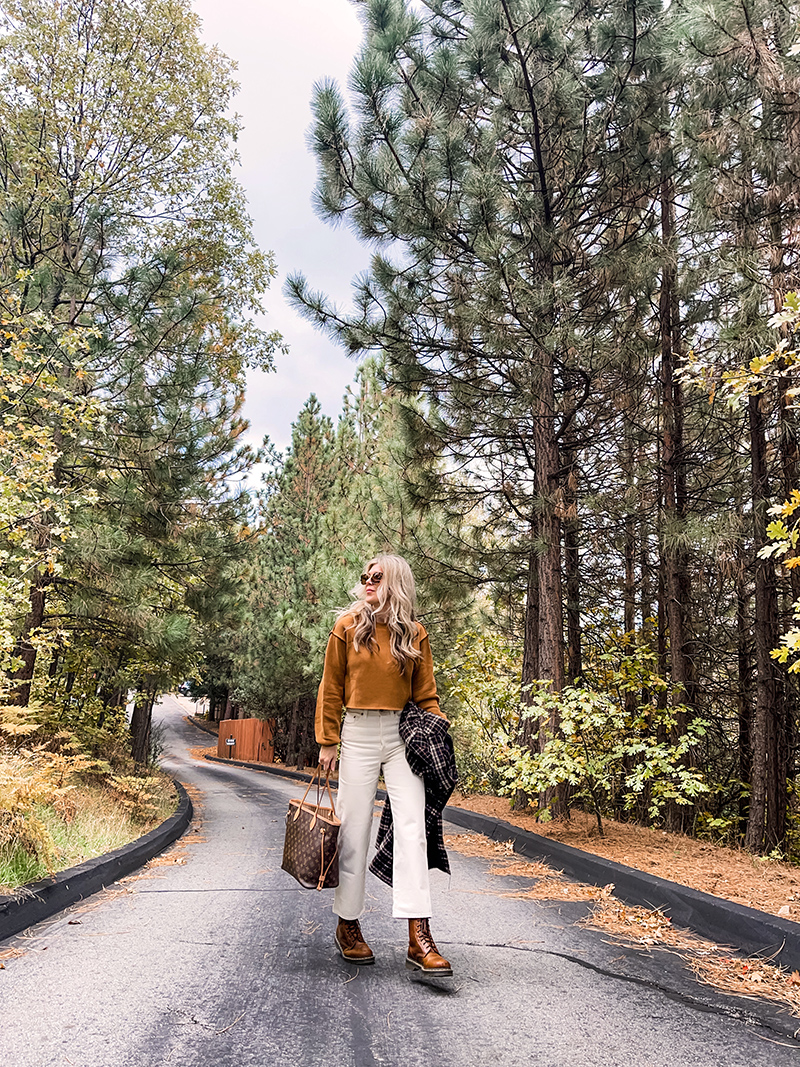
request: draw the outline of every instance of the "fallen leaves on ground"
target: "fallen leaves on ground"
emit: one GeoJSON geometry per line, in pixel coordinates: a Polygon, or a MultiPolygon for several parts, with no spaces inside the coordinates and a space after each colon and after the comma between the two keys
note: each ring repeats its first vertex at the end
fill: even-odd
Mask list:
{"type": "Polygon", "coordinates": [[[788,972],[784,969],[757,958],[739,959],[717,955],[704,958],[691,958],[686,961],[698,979],[725,993],[752,998],[766,998],[788,1005],[793,1015],[800,1017],[800,971],[788,972]]]}
{"type": "Polygon", "coordinates": [[[146,867],[149,869],[157,867],[177,865],[184,865],[188,862],[184,856],[164,855],[162,854],[148,861],[146,867]]]}
{"type": "Polygon", "coordinates": [[[509,798],[486,795],[463,796],[455,792],[449,801],[450,805],[500,819],[520,828],[633,868],[794,921],[800,921],[800,869],[786,862],[755,856],[741,849],[730,848],[684,835],[608,819],[604,820],[605,837],[599,837],[594,816],[574,809],[570,818],[539,822],[534,811],[513,812],[509,798]]]}
{"type": "Polygon", "coordinates": [[[535,879],[535,885],[517,892],[501,894],[506,897],[564,901],[594,900],[594,905],[587,915],[578,920],[578,925],[602,931],[622,943],[646,950],[658,948],[677,953],[700,981],[726,994],[772,1000],[788,1006],[793,1014],[800,1017],[800,971],[790,972],[763,959],[754,957],[743,959],[730,956],[730,949],[700,937],[690,931],[674,927],[669,916],[661,910],[628,905],[614,898],[614,884],[598,887],[568,880],[560,872],[539,861],[527,861],[514,855],[512,842],[497,842],[476,833],[445,835],[445,846],[464,855],[492,860],[489,874],[502,877],[508,875],[535,879]]]}
{"type": "Polygon", "coordinates": [[[599,930],[643,947],[662,946],[700,953],[718,951],[719,946],[688,931],[673,926],[670,918],[661,909],[650,909],[625,904],[613,897],[613,884],[603,890],[603,896],[585,917],[578,920],[578,925],[599,930]]]}
{"type": "Polygon", "coordinates": [[[599,899],[604,890],[595,887],[565,879],[559,871],[540,861],[529,861],[513,858],[513,842],[495,842],[479,834],[468,833],[455,835],[446,835],[444,839],[446,847],[468,856],[485,858],[493,860],[489,873],[500,876],[515,876],[536,879],[534,886],[501,895],[511,898],[563,901],[578,901],[599,899]]]}
{"type": "Polygon", "coordinates": [[[189,748],[189,753],[194,760],[203,760],[208,755],[217,756],[217,746],[214,745],[206,747],[202,746],[194,746],[189,748]]]}

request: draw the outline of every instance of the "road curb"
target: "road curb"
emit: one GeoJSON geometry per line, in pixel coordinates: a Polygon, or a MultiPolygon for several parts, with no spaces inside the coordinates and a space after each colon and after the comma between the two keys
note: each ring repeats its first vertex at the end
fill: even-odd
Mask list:
{"type": "MultiPolygon", "coordinates": [[[[614,895],[624,903],[663,910],[674,924],[747,955],[760,955],[790,970],[800,969],[800,924],[648,874],[522,829],[504,821],[457,807],[447,806],[443,817],[448,821],[497,841],[511,841],[515,852],[527,858],[545,861],[573,879],[596,886],[614,885],[614,895]]],[[[304,773],[257,763],[206,756],[211,761],[248,768],[297,780],[308,781],[311,777],[304,773]]]]}
{"type": "Polygon", "coordinates": [[[207,734],[216,738],[218,737],[218,732],[206,723],[198,719],[193,714],[187,714],[185,717],[186,721],[207,734]]]}
{"type": "MultiPolygon", "coordinates": [[[[279,764],[266,764],[205,754],[203,758],[211,762],[255,770],[282,777],[286,777],[295,780],[307,782],[311,780],[312,776],[305,773],[288,769],[279,764]]],[[[335,785],[339,778],[331,776],[331,784],[335,785]]]]}
{"type": "Polygon", "coordinates": [[[127,845],[41,880],[22,887],[11,896],[0,896],[0,941],[12,936],[104,888],[140,867],[180,837],[190,824],[193,813],[192,802],[182,784],[174,780],[179,799],[175,813],[153,830],[127,845]]]}
{"type": "Polygon", "coordinates": [[[800,925],[790,921],[631,868],[519,828],[507,822],[459,808],[447,806],[444,817],[449,821],[498,841],[512,841],[514,851],[527,858],[544,860],[572,878],[597,886],[614,885],[614,896],[628,904],[663,910],[676,926],[685,927],[702,936],[748,955],[757,954],[790,969],[800,969],[800,925]]]}

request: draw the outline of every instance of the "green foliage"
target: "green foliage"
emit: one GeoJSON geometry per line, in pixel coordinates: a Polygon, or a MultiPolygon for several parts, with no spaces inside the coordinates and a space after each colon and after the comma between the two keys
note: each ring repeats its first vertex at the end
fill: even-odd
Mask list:
{"type": "Polygon", "coordinates": [[[516,736],[518,726],[520,687],[518,654],[501,634],[469,630],[457,636],[452,653],[437,665],[437,675],[450,702],[457,702],[452,732],[459,776],[459,790],[464,793],[499,793],[505,784],[503,766],[508,747],[516,736]]]}
{"type": "MultiPolygon", "coordinates": [[[[768,547],[760,527],[767,506],[795,489],[798,465],[793,343],[772,359],[767,322],[797,282],[800,64],[791,9],[765,0],[701,3],[611,2],[580,7],[562,0],[466,3],[363,0],[364,39],[346,91],[326,81],[315,89],[312,145],[318,165],[317,205],[334,224],[344,220],[371,249],[370,270],[355,280],[352,311],[344,312],[300,277],[289,279],[289,294],[308,317],[352,354],[383,353],[386,379],[408,403],[401,415],[412,456],[402,475],[415,499],[461,519],[458,564],[498,607],[497,625],[524,641],[525,678],[560,679],[562,631],[569,630],[569,674],[610,697],[631,722],[636,708],[668,705],[710,724],[696,748],[713,786],[711,818],[747,817],[748,796],[737,784],[765,770],[768,716],[778,719],[769,760],[781,780],[770,803],[773,839],[781,836],[787,776],[794,772],[783,739],[797,733],[797,694],[764,664],[782,607],[799,597],[793,566],[777,573],[778,603],[765,609],[761,548],[775,561],[794,556],[793,514],[781,515],[768,547]],[[640,693],[601,677],[635,667],[598,663],[604,627],[643,631],[656,619],[640,693]],[[677,372],[692,347],[695,369],[708,368],[713,408],[687,389],[677,372]],[[752,375],[770,379],[754,404],[752,375]],[[739,393],[747,406],[721,402],[739,393]]],[[[792,664],[800,647],[790,633],[777,656],[792,664]]],[[[690,822],[671,804],[669,823],[690,822]]]]}
{"type": "Polygon", "coordinates": [[[150,709],[157,693],[196,670],[201,649],[239,609],[235,564],[244,549],[249,501],[233,488],[257,457],[240,439],[246,427],[241,412],[247,367],[270,368],[278,337],[254,324],[275,265],[255,244],[243,192],[235,178],[238,121],[229,107],[236,88],[231,61],[200,41],[199,20],[184,0],[135,0],[122,6],[11,0],[0,15],[0,200],[0,634],[0,670],[4,679],[22,664],[26,686],[7,685],[21,701],[40,698],[61,709],[70,729],[119,732],[119,712],[131,690],[144,695],[136,742],[146,748],[150,709]]]}
{"type": "Polygon", "coordinates": [[[646,793],[649,819],[656,820],[669,800],[687,806],[708,789],[701,771],[686,764],[693,745],[704,735],[705,724],[696,719],[690,723],[686,733],[675,740],[666,740],[676,726],[678,708],[653,713],[653,708],[639,709],[633,721],[626,721],[618,705],[605,694],[568,685],[558,695],[541,685],[533,688],[523,714],[540,728],[557,718],[560,727],[555,735],[548,736],[540,752],[511,745],[508,750],[509,765],[504,771],[508,793],[521,789],[530,794],[541,793],[562,783],[569,783],[573,796],[593,811],[602,834],[602,814],[620,803],[623,809],[630,812],[646,793]]]}
{"type": "MultiPolygon", "coordinates": [[[[102,424],[102,406],[98,399],[82,395],[79,386],[84,377],[88,350],[97,330],[80,325],[59,330],[50,316],[41,311],[24,314],[19,293],[9,288],[0,300],[0,344],[2,376],[0,380],[0,611],[0,674],[14,668],[15,620],[27,610],[30,574],[58,575],[63,569],[63,546],[72,534],[71,523],[77,508],[91,504],[96,496],[92,487],[63,482],[56,472],[65,446],[99,430],[102,424]],[[72,361],[72,370],[65,373],[65,359],[72,361]]],[[[53,642],[53,635],[43,632],[30,636],[45,648],[53,642]]],[[[18,273],[16,284],[25,284],[26,272],[18,273]]]]}
{"type": "MultiPolygon", "coordinates": [[[[800,318],[800,293],[793,291],[785,295],[782,309],[770,318],[769,325],[782,333],[778,343],[764,354],[756,356],[747,363],[723,371],[711,364],[702,362],[692,354],[684,373],[685,379],[708,393],[711,402],[718,397],[734,407],[742,404],[750,396],[760,396],[772,388],[778,388],[788,408],[796,408],[800,387],[800,350],[797,345],[796,331],[800,318]]],[[[785,500],[768,508],[773,519],[765,529],[770,542],[758,548],[758,558],[773,559],[789,571],[799,566],[800,518],[796,514],[800,506],[800,490],[792,488],[785,500]]],[[[782,635],[779,647],[771,651],[772,658],[787,666],[790,674],[800,673],[800,602],[794,604],[794,624],[782,635]]]]}
{"type": "MultiPolygon", "coordinates": [[[[669,801],[688,806],[709,791],[704,774],[692,763],[698,745],[705,736],[706,723],[694,717],[684,734],[676,733],[682,705],[666,706],[666,684],[654,670],[656,657],[644,635],[606,632],[603,649],[591,658],[595,688],[569,686],[556,695],[546,682],[521,687],[519,653],[501,634],[466,631],[456,639],[453,655],[442,662],[438,671],[450,698],[458,703],[452,729],[463,791],[539,795],[567,782],[573,800],[594,813],[602,830],[602,817],[613,812],[656,822],[669,801]],[[530,747],[517,742],[520,723],[532,721],[534,741],[530,747]],[[540,743],[541,726],[550,727],[558,721],[558,730],[549,729],[540,743]],[[641,693],[649,693],[648,703],[641,703],[641,693]]],[[[550,817],[542,807],[539,818],[550,817]]]]}

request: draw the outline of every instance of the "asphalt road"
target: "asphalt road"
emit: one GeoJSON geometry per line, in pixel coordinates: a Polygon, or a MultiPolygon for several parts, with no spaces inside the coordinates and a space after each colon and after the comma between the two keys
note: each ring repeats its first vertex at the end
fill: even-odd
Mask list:
{"type": "Polygon", "coordinates": [[[374,1067],[746,1067],[800,1065],[800,1046],[770,1027],[770,1009],[753,1018],[749,1003],[723,997],[693,982],[676,956],[623,948],[573,924],[586,907],[507,898],[515,880],[489,875],[489,861],[452,854],[452,878],[434,872],[434,936],[454,966],[455,978],[425,981],[404,970],[405,924],[390,917],[390,891],[369,874],[369,911],[361,923],[378,959],[375,966],[360,970],[343,962],[333,946],[332,894],[301,890],[280,868],[284,813],[299,785],[266,774],[192,760],[186,749],[209,740],[182,719],[184,708],[170,697],[160,707],[167,735],[167,769],[199,793],[195,825],[155,866],[1,946],[23,950],[0,971],[0,1067],[374,1067]]]}

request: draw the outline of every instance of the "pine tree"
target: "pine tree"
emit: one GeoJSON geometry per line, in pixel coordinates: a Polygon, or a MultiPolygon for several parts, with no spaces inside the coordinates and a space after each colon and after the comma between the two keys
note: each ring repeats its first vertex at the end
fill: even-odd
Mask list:
{"type": "Polygon", "coordinates": [[[329,419],[321,414],[319,403],[313,393],[292,425],[292,444],[283,458],[273,451],[271,468],[264,478],[261,524],[256,544],[244,571],[244,582],[249,591],[249,622],[232,637],[236,700],[250,711],[280,719],[281,735],[278,746],[287,760],[304,766],[315,762],[313,720],[317,682],[321,672],[325,639],[332,623],[331,602],[322,593],[327,578],[324,565],[327,545],[326,519],[334,477],[333,456],[333,430],[329,419]]]}
{"type": "MultiPolygon", "coordinates": [[[[798,265],[793,236],[799,223],[794,193],[799,156],[800,64],[788,54],[796,36],[796,8],[794,4],[739,0],[733,4],[713,4],[702,9],[677,3],[675,63],[688,75],[682,132],[697,153],[694,180],[694,243],[708,281],[706,303],[720,327],[703,345],[703,359],[714,357],[723,370],[760,356],[770,348],[767,318],[781,307],[786,291],[798,285],[798,265]]],[[[752,788],[745,844],[754,851],[780,846],[786,834],[787,782],[794,719],[780,674],[770,654],[778,640],[778,583],[773,561],[751,556],[754,614],[752,625],[756,672],[755,714],[752,727],[741,718],[752,749],[749,758],[752,788]]],[[[794,418],[778,384],[777,391],[747,400],[751,485],[752,543],[757,551],[767,540],[767,510],[779,481],[787,487],[797,479],[794,418]],[[774,439],[782,469],[770,469],[768,457],[774,439]]]]}
{"type": "Polygon", "coordinates": [[[659,87],[648,84],[649,57],[660,5],[572,4],[503,0],[474,6],[447,0],[414,5],[378,0],[363,5],[366,40],[352,75],[354,121],[334,85],[321,85],[315,97],[314,147],[319,163],[318,206],[325,217],[348,220],[358,235],[378,246],[369,276],[356,284],[357,312],[345,317],[296,277],[290,285],[296,303],[352,352],[384,350],[390,382],[421,401],[409,429],[423,459],[426,449],[444,460],[444,482],[451,470],[472,472],[456,486],[464,513],[483,511],[488,525],[503,533],[513,564],[502,568],[502,580],[516,571],[518,588],[527,589],[523,678],[545,678],[557,692],[564,682],[562,542],[567,467],[574,467],[575,445],[568,440],[569,430],[592,391],[596,341],[618,317],[633,244],[651,224],[639,206],[659,185],[648,160],[641,162],[641,145],[654,135],[646,120],[659,87]]]}
{"type": "MultiPolygon", "coordinates": [[[[233,177],[236,121],[225,117],[234,86],[228,60],[200,44],[197,18],[184,4],[142,0],[120,8],[69,1],[55,8],[39,0],[6,3],[0,33],[0,160],[6,224],[0,249],[3,318],[28,331],[47,322],[49,353],[61,393],[59,403],[30,409],[54,446],[53,482],[58,493],[83,500],[86,508],[72,519],[83,537],[65,548],[60,574],[39,567],[27,618],[18,620],[18,650],[24,654],[16,698],[26,700],[37,663],[33,631],[67,629],[106,640],[109,664],[126,658],[117,646],[148,632],[145,674],[169,673],[185,651],[204,572],[197,554],[214,569],[223,543],[236,541],[221,529],[240,520],[241,508],[225,502],[222,481],[245,457],[234,445],[244,425],[238,415],[246,365],[268,366],[277,339],[250,324],[274,267],[254,245],[241,190],[233,177]],[[73,432],[70,411],[88,403],[101,409],[105,422],[73,432]],[[81,330],[91,343],[72,343],[81,330]]],[[[42,515],[41,540],[45,554],[59,536],[55,516],[42,515]]],[[[3,359],[15,356],[10,344],[3,359]]]]}

